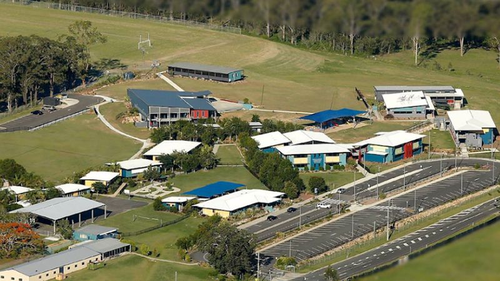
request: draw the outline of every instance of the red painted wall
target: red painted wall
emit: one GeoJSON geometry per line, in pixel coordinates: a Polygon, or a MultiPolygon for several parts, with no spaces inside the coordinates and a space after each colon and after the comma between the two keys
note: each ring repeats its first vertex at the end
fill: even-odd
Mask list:
{"type": "Polygon", "coordinates": [[[411,158],[413,155],[413,142],[409,142],[404,145],[404,156],[405,160],[407,158],[411,158]]]}
{"type": "Polygon", "coordinates": [[[194,119],[204,119],[208,118],[208,110],[191,110],[191,118],[194,119]]]}

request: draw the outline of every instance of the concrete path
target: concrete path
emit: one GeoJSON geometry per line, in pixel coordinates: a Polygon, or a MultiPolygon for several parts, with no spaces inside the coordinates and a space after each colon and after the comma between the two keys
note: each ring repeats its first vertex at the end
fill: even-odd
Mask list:
{"type": "Polygon", "coordinates": [[[160,183],[153,183],[153,184],[146,186],[131,192],[132,195],[139,197],[151,199],[154,199],[158,197],[163,197],[169,194],[178,192],[181,190],[180,189],[176,187],[172,187],[172,190],[165,190],[168,188],[160,183]],[[155,191],[151,191],[151,188],[157,189],[155,191]]]}
{"type": "Polygon", "coordinates": [[[166,77],[166,76],[162,74],[166,72],[164,71],[162,72],[156,73],[157,76],[166,82],[170,85],[175,89],[178,91],[183,92],[184,90],[176,84],[170,79],[166,77]]]}
{"type": "Polygon", "coordinates": [[[307,115],[312,114],[311,112],[307,112],[293,111],[280,110],[264,109],[253,108],[252,111],[270,112],[277,113],[285,113],[298,114],[302,114],[307,115]]]}
{"type": "Polygon", "coordinates": [[[129,254],[139,256],[147,259],[151,261],[159,262],[163,262],[176,264],[190,266],[198,266],[198,264],[196,263],[190,263],[175,261],[163,259],[155,258],[144,255],[134,252],[130,252],[125,254],[129,254]]]}

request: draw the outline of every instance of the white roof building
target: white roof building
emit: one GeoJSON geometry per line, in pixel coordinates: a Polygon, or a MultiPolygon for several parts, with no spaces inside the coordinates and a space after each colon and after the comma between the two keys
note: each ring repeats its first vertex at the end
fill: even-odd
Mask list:
{"type": "Polygon", "coordinates": [[[79,179],[82,180],[102,181],[104,181],[109,182],[119,176],[119,173],[115,172],[99,171],[91,171],[81,178],[79,179]]]}
{"type": "Polygon", "coordinates": [[[144,152],[144,156],[156,156],[167,155],[171,154],[175,152],[183,153],[187,153],[199,146],[202,143],[198,142],[179,140],[165,140],[160,143],[145,153],[144,152]]]}
{"type": "Polygon", "coordinates": [[[404,108],[422,106],[428,107],[429,105],[428,101],[422,91],[415,92],[406,92],[394,94],[386,94],[382,95],[386,108],[390,109],[397,108],[404,108]]]}
{"type": "Polygon", "coordinates": [[[455,131],[481,131],[486,128],[497,128],[489,112],[482,110],[461,110],[459,111],[449,111],[448,116],[453,127],[455,131]]]}
{"type": "Polygon", "coordinates": [[[272,147],[274,146],[285,145],[291,142],[291,141],[280,132],[278,131],[274,131],[276,132],[272,132],[255,136],[251,137],[258,143],[258,148],[261,149],[272,147]]]}
{"type": "Polygon", "coordinates": [[[424,135],[409,133],[405,131],[399,130],[398,131],[384,132],[378,133],[378,136],[377,136],[357,143],[353,145],[357,147],[368,145],[377,145],[390,147],[394,147],[402,145],[409,142],[424,138],[426,136],[424,135]]]}
{"type": "Polygon", "coordinates": [[[317,132],[301,130],[295,130],[297,131],[290,132],[283,134],[283,135],[291,141],[291,145],[297,145],[309,143],[313,144],[318,143],[329,143],[333,144],[336,142],[333,140],[325,134],[321,132],[317,132]]]}
{"type": "Polygon", "coordinates": [[[300,155],[317,154],[340,153],[348,153],[349,151],[348,149],[342,146],[334,144],[309,144],[311,145],[306,145],[286,146],[277,148],[280,153],[284,155],[300,155]]]}
{"type": "Polygon", "coordinates": [[[0,190],[7,190],[13,194],[18,195],[24,194],[29,192],[30,191],[34,189],[20,186],[8,186],[10,187],[6,187],[0,188],[0,190]]]}
{"type": "Polygon", "coordinates": [[[83,185],[79,184],[67,183],[69,184],[64,184],[56,186],[55,188],[59,190],[64,194],[69,194],[77,192],[89,190],[90,188],[90,187],[83,185]]]}
{"type": "Polygon", "coordinates": [[[210,200],[194,205],[196,207],[204,209],[210,209],[233,212],[253,205],[260,204],[269,204],[279,202],[284,194],[285,193],[265,190],[254,189],[250,190],[242,190],[210,200]]]}
{"type": "Polygon", "coordinates": [[[151,160],[147,159],[135,159],[131,160],[127,160],[118,162],[116,164],[120,165],[121,168],[127,170],[141,169],[142,168],[146,169],[150,166],[161,166],[162,164],[156,161],[151,160]]]}
{"type": "Polygon", "coordinates": [[[197,197],[184,197],[176,196],[173,196],[162,199],[163,204],[164,203],[185,203],[196,198],[197,197]]]}

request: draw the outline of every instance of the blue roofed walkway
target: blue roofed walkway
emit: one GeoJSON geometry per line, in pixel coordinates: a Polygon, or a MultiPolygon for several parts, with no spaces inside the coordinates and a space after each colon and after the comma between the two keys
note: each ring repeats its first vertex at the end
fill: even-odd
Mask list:
{"type": "Polygon", "coordinates": [[[231,192],[235,191],[239,188],[245,186],[242,184],[224,181],[217,181],[219,182],[212,183],[207,185],[184,193],[186,195],[191,195],[196,196],[200,198],[209,198],[222,195],[227,192],[231,192]]]}

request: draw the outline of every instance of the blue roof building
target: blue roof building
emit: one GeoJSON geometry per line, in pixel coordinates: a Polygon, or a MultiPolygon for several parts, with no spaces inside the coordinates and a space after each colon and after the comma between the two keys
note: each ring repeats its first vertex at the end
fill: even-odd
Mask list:
{"type": "Polygon", "coordinates": [[[218,116],[217,110],[214,108],[208,98],[211,93],[210,91],[192,92],[183,92],[156,90],[128,89],[127,93],[133,106],[138,109],[141,117],[141,121],[145,123],[147,127],[157,127],[181,120],[191,121],[201,119],[214,118],[218,116]]]}
{"type": "Polygon", "coordinates": [[[199,198],[211,198],[216,197],[222,195],[226,193],[233,192],[244,185],[242,184],[224,181],[217,181],[219,182],[212,183],[207,185],[184,193],[186,195],[190,195],[195,196],[199,198]]]}
{"type": "Polygon", "coordinates": [[[365,111],[356,110],[345,108],[338,110],[327,110],[321,111],[316,113],[301,117],[299,118],[301,119],[313,121],[318,127],[325,128],[336,126],[345,122],[341,119],[352,118],[363,113],[367,112],[365,111]]]}

